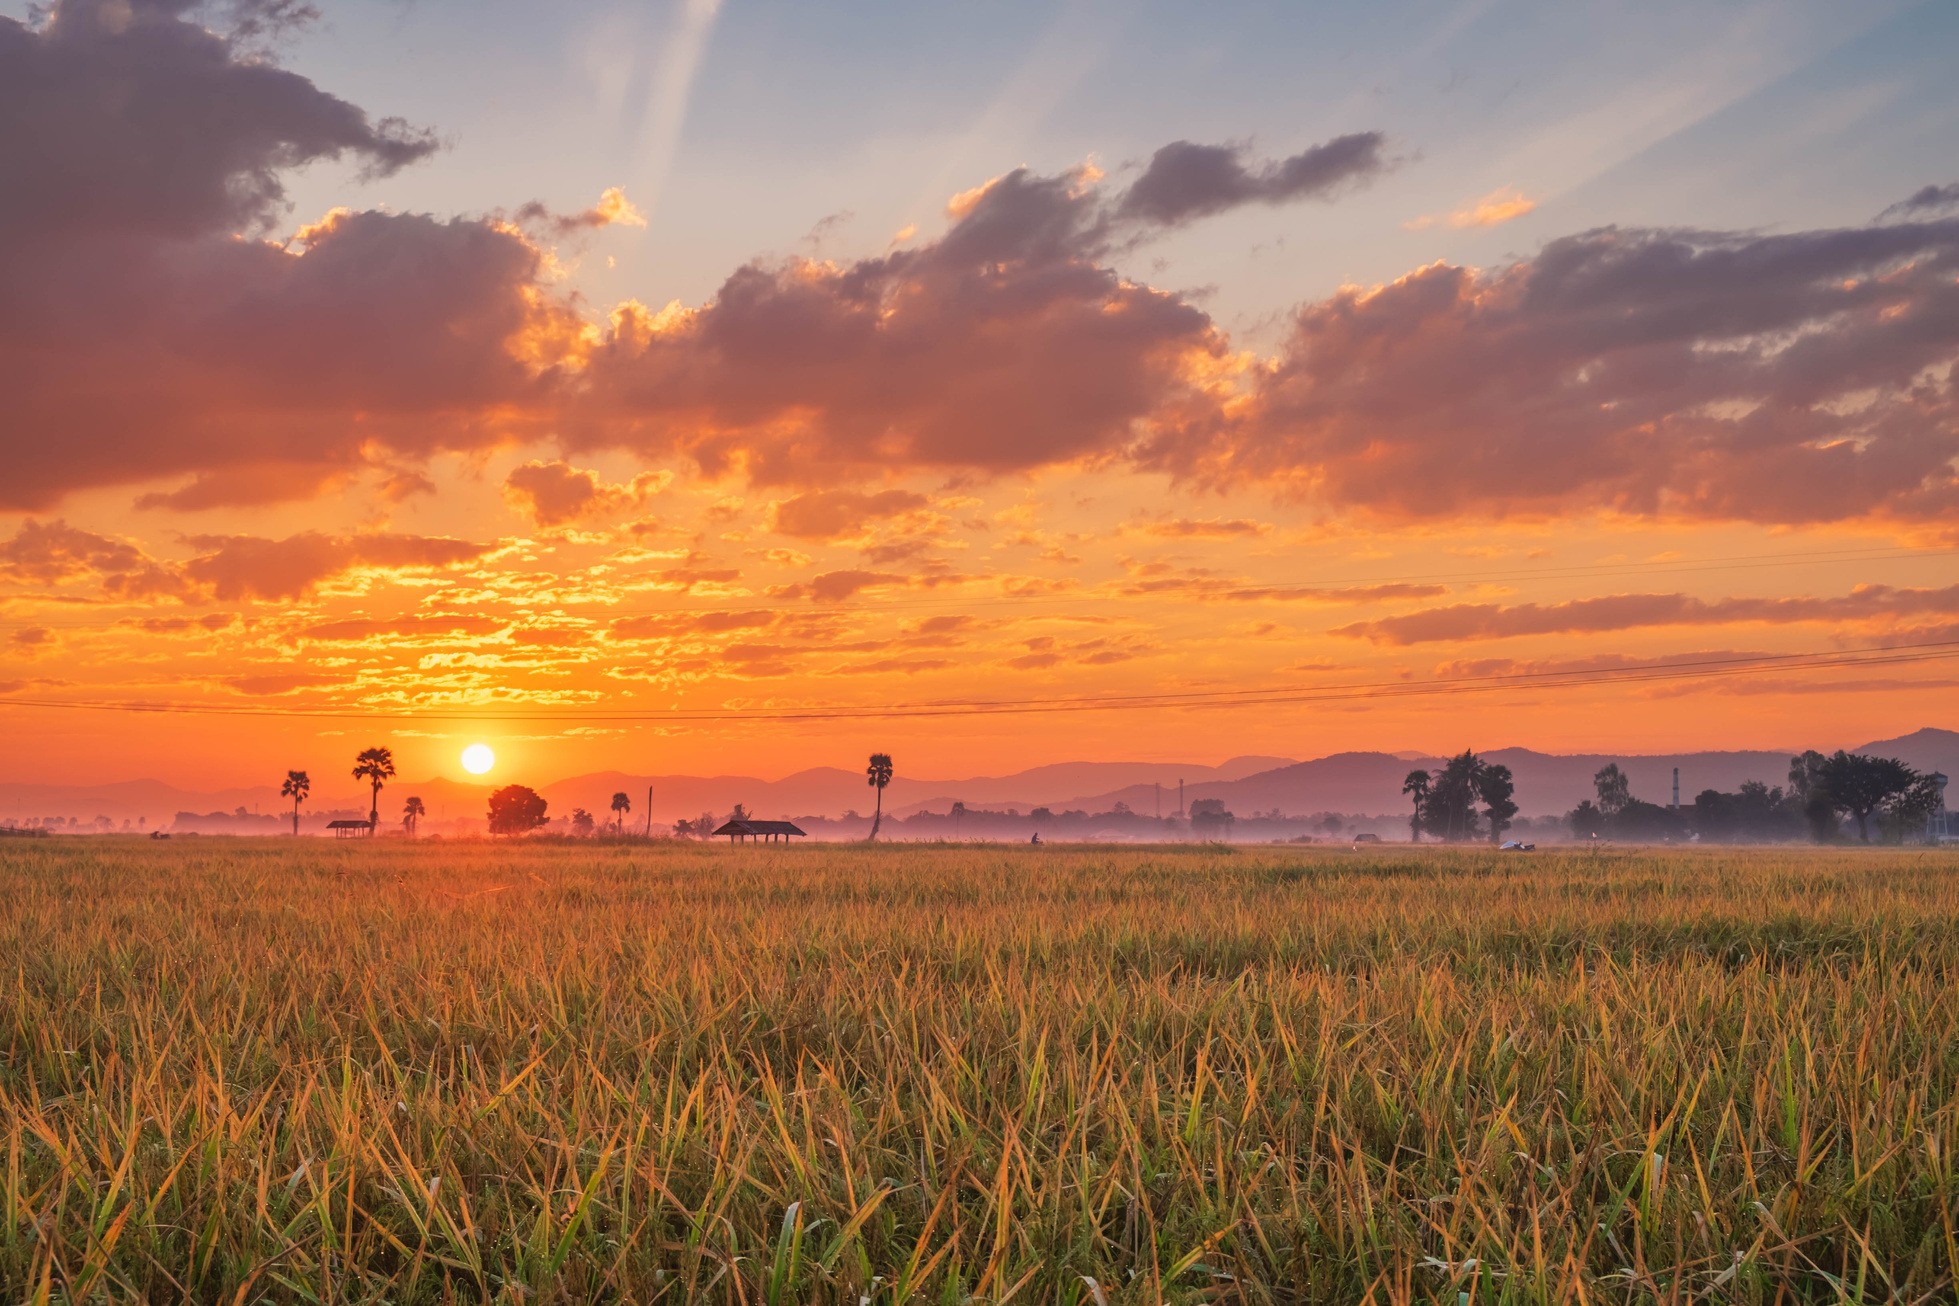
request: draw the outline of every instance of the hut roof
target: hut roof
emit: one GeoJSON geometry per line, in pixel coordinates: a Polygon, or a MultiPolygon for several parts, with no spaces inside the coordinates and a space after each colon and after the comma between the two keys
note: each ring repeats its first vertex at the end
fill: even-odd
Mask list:
{"type": "Polygon", "coordinates": [[[765,835],[806,836],[806,832],[791,822],[750,819],[729,821],[713,832],[714,836],[731,835],[746,835],[761,836],[765,835]]]}

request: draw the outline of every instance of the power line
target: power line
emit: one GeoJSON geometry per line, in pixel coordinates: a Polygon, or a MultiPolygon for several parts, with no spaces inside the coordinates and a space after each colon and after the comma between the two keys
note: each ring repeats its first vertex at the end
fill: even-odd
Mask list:
{"type": "Polygon", "coordinates": [[[1150,694],[1007,700],[950,700],[869,706],[829,705],[779,709],[680,709],[638,712],[558,710],[513,712],[469,707],[403,710],[291,707],[274,709],[232,705],[4,698],[0,705],[79,711],[219,716],[500,723],[662,723],[673,724],[770,721],[861,720],[1268,706],[1546,689],[1737,677],[1752,674],[1911,664],[1959,659],[1959,640],[1920,644],[1668,663],[1640,667],[1509,673],[1420,682],[1391,681],[1317,687],[1167,692],[1150,694]]]}

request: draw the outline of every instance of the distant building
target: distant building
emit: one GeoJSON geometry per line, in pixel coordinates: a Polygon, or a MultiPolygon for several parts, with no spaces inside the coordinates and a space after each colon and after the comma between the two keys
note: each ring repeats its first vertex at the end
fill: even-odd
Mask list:
{"type": "Polygon", "coordinates": [[[375,828],[369,821],[340,819],[328,822],[327,829],[333,832],[336,838],[361,837],[371,837],[375,828]]]}

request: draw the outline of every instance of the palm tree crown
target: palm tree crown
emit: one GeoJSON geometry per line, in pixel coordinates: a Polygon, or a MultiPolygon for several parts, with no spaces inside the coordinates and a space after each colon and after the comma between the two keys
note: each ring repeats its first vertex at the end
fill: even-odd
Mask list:
{"type": "Polygon", "coordinates": [[[629,796],[624,792],[615,792],[611,799],[610,808],[615,815],[615,829],[618,833],[623,831],[623,815],[631,810],[631,804],[629,796]]]}
{"type": "Polygon", "coordinates": [[[412,836],[420,818],[426,814],[426,809],[422,799],[418,796],[410,796],[405,801],[403,810],[404,822],[412,836]]]}
{"type": "Polygon", "coordinates": [[[352,773],[354,779],[367,779],[372,785],[373,799],[370,815],[370,827],[378,824],[378,793],[385,780],[393,778],[396,774],[391,750],[385,747],[371,747],[357,754],[357,763],[352,773]]]}

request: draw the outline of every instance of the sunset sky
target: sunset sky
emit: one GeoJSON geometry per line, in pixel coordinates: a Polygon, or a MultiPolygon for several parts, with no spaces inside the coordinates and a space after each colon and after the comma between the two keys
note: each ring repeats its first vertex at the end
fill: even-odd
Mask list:
{"type": "Polygon", "coordinates": [[[358,747],[389,744],[404,777],[462,777],[461,748],[488,741],[501,779],[542,782],[589,770],[779,775],[888,750],[909,775],[972,776],[1062,760],[1173,760],[1521,745],[1551,751],[1844,746],[1954,720],[1959,661],[1959,5],[1869,2],[1182,4],[1087,0],[984,4],[443,0],[61,0],[45,10],[5,2],[0,26],[0,779],[86,783],[152,776],[199,789],[344,773],[358,747]]]}

